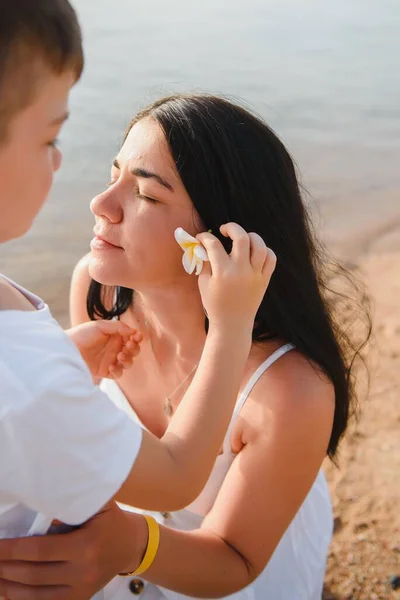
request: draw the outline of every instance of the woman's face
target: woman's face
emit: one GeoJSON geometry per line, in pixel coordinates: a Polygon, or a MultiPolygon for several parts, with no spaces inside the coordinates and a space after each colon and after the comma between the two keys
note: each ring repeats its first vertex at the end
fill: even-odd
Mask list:
{"type": "Polygon", "coordinates": [[[108,285],[117,285],[140,290],[170,284],[186,276],[182,266],[182,252],[174,238],[174,230],[180,226],[193,235],[202,230],[197,214],[177,172],[162,129],[154,119],[146,118],[134,124],[112,167],[110,184],[106,190],[92,200],[91,209],[96,218],[95,237],[91,245],[90,275],[98,282],[108,285]]]}

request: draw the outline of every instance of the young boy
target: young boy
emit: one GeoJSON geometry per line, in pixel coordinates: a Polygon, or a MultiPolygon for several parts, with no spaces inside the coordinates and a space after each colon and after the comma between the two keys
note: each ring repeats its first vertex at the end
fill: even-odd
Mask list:
{"type": "MultiPolygon", "coordinates": [[[[254,317],[275,265],[274,255],[235,224],[228,224],[224,233],[233,239],[233,253],[228,257],[219,241],[210,234],[199,235],[210,259],[200,276],[202,300],[210,322],[205,348],[192,383],[161,441],[142,430],[112,404],[93,383],[83,355],[94,376],[118,375],[122,367],[128,366],[141,336],[120,323],[91,323],[65,334],[52,318],[48,308],[40,299],[5,278],[0,279],[0,537],[7,537],[46,532],[53,518],[70,525],[79,525],[97,512],[115,495],[124,503],[155,510],[177,510],[192,501],[203,487],[223,440],[237,394],[250,347],[254,317]],[[238,247],[245,250],[238,259],[238,247]]],[[[16,238],[29,230],[50,189],[54,172],[60,167],[61,155],[55,139],[68,115],[69,90],[81,75],[83,60],[80,29],[74,11],[67,0],[13,0],[3,6],[0,24],[0,242],[16,238]]],[[[138,558],[146,551],[147,536],[138,548],[138,558]]]]}

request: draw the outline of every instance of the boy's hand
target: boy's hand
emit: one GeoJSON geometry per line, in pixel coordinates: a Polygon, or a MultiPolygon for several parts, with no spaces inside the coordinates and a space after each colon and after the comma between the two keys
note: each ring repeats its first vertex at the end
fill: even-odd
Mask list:
{"type": "Polygon", "coordinates": [[[78,348],[94,378],[111,378],[115,379],[121,376],[124,370],[130,367],[135,356],[139,353],[142,334],[119,321],[106,321],[100,320],[86,323],[70,329],[66,332],[78,348]]]}
{"type": "Polygon", "coordinates": [[[276,256],[273,251],[266,246],[262,238],[257,233],[247,233],[242,227],[235,223],[228,223],[220,227],[221,233],[226,237],[230,237],[233,243],[231,254],[227,254],[220,241],[210,233],[200,233],[196,237],[206,249],[209,261],[204,263],[198,282],[204,308],[211,324],[219,326],[234,328],[238,326],[252,328],[256,314],[268,286],[276,265],[276,256]]]}

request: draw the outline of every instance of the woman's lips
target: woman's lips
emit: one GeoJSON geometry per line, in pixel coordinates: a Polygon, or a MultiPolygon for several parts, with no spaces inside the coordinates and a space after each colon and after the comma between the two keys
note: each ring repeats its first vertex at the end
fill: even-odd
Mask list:
{"type": "Polygon", "coordinates": [[[119,250],[123,248],[121,247],[113,244],[105,239],[101,237],[96,235],[92,240],[90,244],[91,248],[94,250],[119,250]]]}

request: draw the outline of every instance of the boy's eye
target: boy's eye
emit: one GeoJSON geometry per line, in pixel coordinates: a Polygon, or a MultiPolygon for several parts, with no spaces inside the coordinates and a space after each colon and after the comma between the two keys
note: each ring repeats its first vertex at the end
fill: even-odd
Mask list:
{"type": "Polygon", "coordinates": [[[53,140],[48,143],[48,146],[53,148],[57,148],[59,145],[59,141],[57,138],[53,140]]]}

